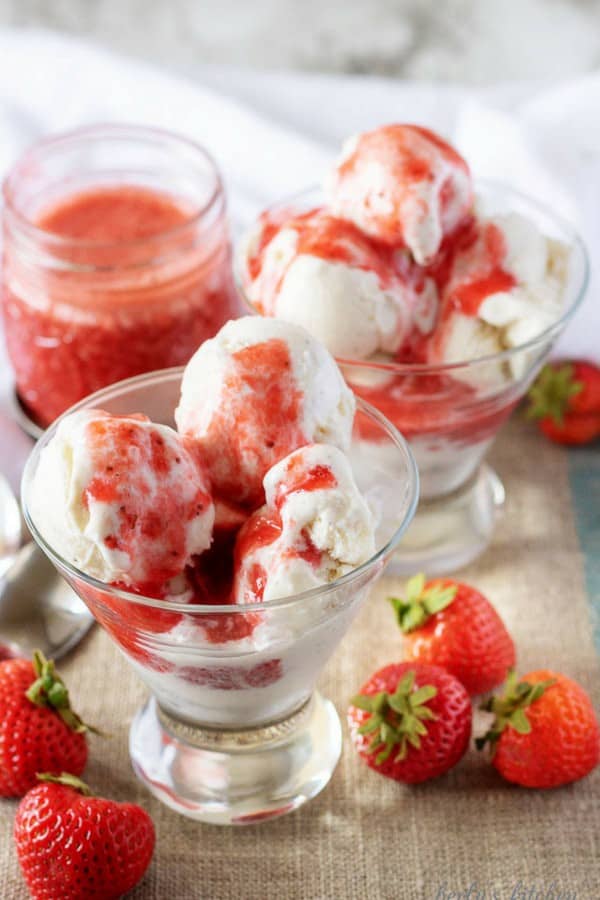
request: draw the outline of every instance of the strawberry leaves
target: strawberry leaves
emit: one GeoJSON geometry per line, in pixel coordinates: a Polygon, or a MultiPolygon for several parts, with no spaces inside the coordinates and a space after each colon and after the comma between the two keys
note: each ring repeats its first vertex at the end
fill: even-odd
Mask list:
{"type": "Polygon", "coordinates": [[[563,424],[564,416],[570,409],[570,399],[582,391],[584,387],[583,381],[573,380],[574,370],[571,364],[556,366],[548,364],[543,367],[529,393],[530,404],[526,416],[531,419],[541,419],[549,416],[559,427],[563,424]]]}
{"type": "Polygon", "coordinates": [[[530,734],[531,726],[525,710],[542,697],[546,690],[555,683],[556,679],[550,679],[532,684],[525,681],[519,682],[515,672],[511,670],[506,682],[504,695],[500,696],[493,696],[480,706],[481,710],[493,713],[495,717],[492,726],[485,735],[476,739],[475,743],[478,750],[482,750],[488,742],[493,753],[497,742],[503,732],[508,727],[512,727],[518,734],[530,734]]]}
{"type": "Polygon", "coordinates": [[[68,690],[62,679],[55,670],[55,666],[53,660],[47,660],[41,651],[35,650],[33,657],[33,666],[36,679],[25,693],[29,701],[35,705],[53,708],[69,728],[76,733],[91,732],[97,734],[102,734],[97,729],[85,723],[71,708],[68,690]]]}
{"type": "Polygon", "coordinates": [[[406,588],[406,598],[390,597],[388,599],[394,609],[399,626],[403,632],[407,633],[424,625],[431,616],[441,611],[452,603],[456,595],[458,589],[457,585],[438,583],[433,583],[427,586],[424,574],[420,573],[408,580],[406,588]]]}
{"type": "Polygon", "coordinates": [[[78,777],[63,771],[60,775],[54,775],[50,773],[38,773],[37,777],[40,782],[60,784],[72,788],[80,793],[84,796],[93,797],[93,793],[87,784],[78,777]]]}
{"type": "Polygon", "coordinates": [[[356,707],[371,714],[358,730],[359,734],[374,735],[368,749],[372,754],[378,751],[376,761],[378,765],[386,761],[397,747],[394,761],[401,761],[405,759],[410,746],[418,750],[421,745],[421,738],[427,734],[425,722],[436,718],[435,714],[427,705],[428,701],[437,695],[437,688],[430,684],[415,689],[415,670],[409,670],[399,682],[394,693],[380,692],[373,695],[360,694],[352,698],[351,703],[356,707]]]}

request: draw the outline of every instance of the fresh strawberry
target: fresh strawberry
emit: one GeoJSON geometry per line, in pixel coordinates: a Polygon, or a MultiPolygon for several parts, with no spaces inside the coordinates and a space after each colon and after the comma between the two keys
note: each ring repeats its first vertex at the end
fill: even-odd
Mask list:
{"type": "Polygon", "coordinates": [[[390,597],[399,624],[405,635],[405,658],[442,667],[459,679],[471,695],[485,693],[504,681],[509,671],[515,664],[515,649],[513,641],[499,615],[489,601],[473,587],[447,579],[439,579],[425,583],[425,578],[421,573],[408,581],[406,599],[390,597]]]}
{"type": "Polygon", "coordinates": [[[540,420],[539,429],[553,442],[569,446],[577,446],[590,443],[600,436],[600,413],[591,413],[589,414],[566,414],[560,424],[550,417],[540,420]]]}
{"type": "Polygon", "coordinates": [[[542,432],[555,442],[568,445],[578,445],[588,443],[600,435],[600,368],[592,363],[574,360],[547,364],[541,371],[529,393],[530,403],[528,414],[529,418],[537,419],[542,432]]]}
{"type": "Polygon", "coordinates": [[[32,663],[24,659],[7,660],[0,663],[0,796],[21,796],[37,783],[36,774],[41,771],[56,773],[66,771],[75,775],[81,774],[86,764],[88,752],[85,732],[96,730],[84,724],[71,708],[67,688],[54,669],[54,664],[37,651],[32,663]]]}
{"type": "Polygon", "coordinates": [[[0,661],[17,658],[18,655],[9,644],[0,643],[0,661]]]}
{"type": "Polygon", "coordinates": [[[589,697],[577,683],[563,675],[540,669],[525,675],[520,682],[514,673],[509,676],[503,696],[491,698],[482,708],[495,714],[495,720],[487,734],[475,742],[480,750],[488,741],[491,745],[493,765],[504,778],[519,785],[534,788],[552,788],[578,780],[593,770],[600,760],[600,729],[589,697]]]}
{"type": "Polygon", "coordinates": [[[461,683],[446,671],[436,666],[405,662],[386,666],[374,674],[351,701],[348,718],[352,739],[359,753],[371,768],[388,777],[407,783],[416,783],[440,776],[455,765],[467,750],[471,731],[472,711],[469,696],[461,683]]]}
{"type": "Polygon", "coordinates": [[[140,882],[150,863],[155,845],[155,832],[151,818],[141,807],[130,803],[121,803],[92,796],[86,784],[68,775],[58,777],[41,775],[41,782],[22,799],[17,811],[14,826],[14,836],[19,862],[33,900],[116,900],[140,882]]]}

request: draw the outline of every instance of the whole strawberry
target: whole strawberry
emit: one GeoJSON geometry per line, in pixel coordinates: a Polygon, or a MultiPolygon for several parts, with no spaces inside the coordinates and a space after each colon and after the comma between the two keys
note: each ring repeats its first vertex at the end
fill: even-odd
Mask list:
{"type": "Polygon", "coordinates": [[[471,695],[485,693],[504,681],[509,671],[515,665],[515,649],[513,641],[500,617],[490,602],[473,587],[447,579],[427,582],[422,574],[409,580],[405,599],[389,597],[397,616],[398,623],[404,633],[405,658],[442,667],[459,679],[471,695]]]}
{"type": "Polygon", "coordinates": [[[386,666],[374,674],[363,686],[358,695],[352,698],[348,713],[348,720],[354,745],[367,764],[381,774],[405,783],[418,783],[440,776],[455,765],[467,750],[471,733],[472,711],[469,696],[461,683],[446,671],[436,666],[405,662],[386,666]]]}
{"type": "Polygon", "coordinates": [[[14,837],[20,866],[32,896],[36,900],[115,900],[137,885],[151,862],[155,842],[154,825],[145,810],[134,804],[117,802],[92,796],[86,784],[67,774],[59,777],[41,775],[41,782],[23,798],[18,808],[14,825],[14,837]]]}
{"type": "Polygon", "coordinates": [[[68,690],[56,672],[52,661],[46,660],[41,652],[35,651],[33,663],[23,659],[13,659],[0,662],[0,797],[21,796],[37,783],[36,773],[46,771],[56,774],[65,771],[80,775],[86,766],[88,751],[85,733],[94,729],[84,723],[70,707],[68,690]]]}
{"type": "Polygon", "coordinates": [[[574,360],[547,364],[541,371],[529,393],[530,403],[528,414],[530,418],[537,419],[541,430],[548,437],[555,442],[568,445],[585,444],[600,436],[600,368],[592,363],[574,360]]]}
{"type": "Polygon", "coordinates": [[[593,770],[600,760],[600,729],[589,697],[578,684],[566,676],[545,670],[538,670],[525,675],[520,682],[513,672],[507,680],[504,696],[491,698],[482,708],[495,714],[495,720],[488,733],[476,742],[480,750],[489,742],[492,749],[492,763],[501,775],[510,782],[533,788],[552,788],[578,780],[593,770]]]}

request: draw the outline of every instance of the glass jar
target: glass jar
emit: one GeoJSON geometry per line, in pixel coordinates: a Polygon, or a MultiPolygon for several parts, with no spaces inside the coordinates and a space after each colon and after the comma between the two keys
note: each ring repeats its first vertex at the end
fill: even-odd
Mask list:
{"type": "Polygon", "coordinates": [[[2,302],[8,351],[14,368],[19,399],[31,417],[44,426],[77,401],[105,385],[148,371],[185,364],[201,342],[215,334],[225,321],[241,313],[231,273],[231,254],[223,183],[214,162],[201,146],[168,132],[141,127],[116,125],[89,127],[38,143],[19,160],[4,182],[2,302]]]}

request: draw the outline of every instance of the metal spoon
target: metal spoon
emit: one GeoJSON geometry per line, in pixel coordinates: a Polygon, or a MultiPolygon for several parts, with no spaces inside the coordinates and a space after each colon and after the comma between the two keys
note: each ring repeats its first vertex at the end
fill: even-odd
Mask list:
{"type": "MultiPolygon", "coordinates": [[[[48,658],[57,659],[64,655],[82,639],[94,621],[91,613],[34,542],[30,541],[13,555],[0,582],[0,658],[14,656],[30,656],[35,648],[41,649],[48,658]]],[[[12,539],[14,544],[15,522],[19,522],[19,538],[21,531],[21,517],[17,502],[6,480],[0,475],[0,525],[3,530],[0,536],[0,546],[8,546],[12,527],[12,539]]],[[[7,558],[0,553],[0,567],[7,558]]]]}

